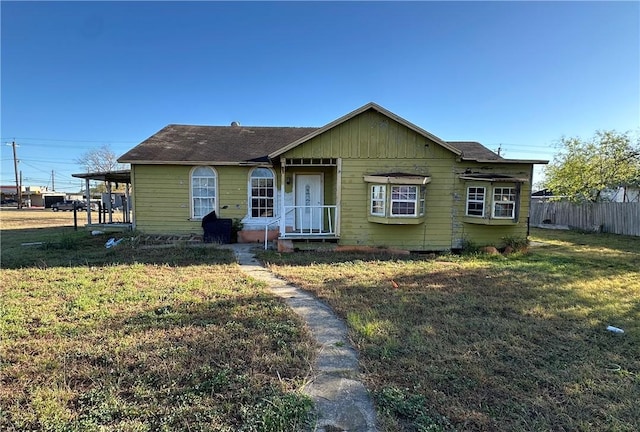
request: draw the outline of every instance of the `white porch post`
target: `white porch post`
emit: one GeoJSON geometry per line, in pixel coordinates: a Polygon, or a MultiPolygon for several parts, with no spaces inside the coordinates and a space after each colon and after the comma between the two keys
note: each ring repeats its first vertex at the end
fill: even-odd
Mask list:
{"type": "Polygon", "coordinates": [[[87,222],[89,226],[92,222],[91,205],[90,182],[89,178],[85,178],[86,201],[87,205],[87,222]]]}
{"type": "Polygon", "coordinates": [[[111,200],[112,195],[111,190],[111,183],[112,182],[108,181],[106,182],[108,197],[108,201],[107,205],[108,213],[109,216],[108,223],[113,223],[113,219],[112,214],[113,212],[111,200]]]}
{"type": "Polygon", "coordinates": [[[340,224],[341,216],[341,192],[342,188],[341,184],[342,170],[342,158],[337,158],[336,163],[336,191],[335,228],[334,226],[336,236],[340,236],[340,232],[341,222],[340,224]]]}
{"type": "Polygon", "coordinates": [[[125,223],[129,223],[131,222],[130,218],[131,206],[130,196],[129,189],[130,185],[127,183],[125,183],[125,196],[126,206],[123,206],[123,211],[124,213],[126,209],[126,214],[123,215],[123,222],[125,223]]]}
{"type": "Polygon", "coordinates": [[[285,198],[286,172],[286,159],[281,159],[281,186],[280,191],[281,189],[280,196],[280,218],[279,235],[280,237],[284,235],[286,227],[285,198]]]}

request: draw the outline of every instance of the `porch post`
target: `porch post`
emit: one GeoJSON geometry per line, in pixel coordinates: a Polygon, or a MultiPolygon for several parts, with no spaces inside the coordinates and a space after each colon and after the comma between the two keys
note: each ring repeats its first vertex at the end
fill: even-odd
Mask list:
{"type": "Polygon", "coordinates": [[[129,188],[129,184],[125,182],[125,204],[124,204],[122,209],[123,215],[123,222],[126,223],[130,223],[130,203],[129,188]]]}
{"type": "Polygon", "coordinates": [[[285,196],[286,174],[286,159],[282,158],[281,161],[281,177],[280,200],[280,212],[279,237],[282,237],[285,232],[285,228],[286,224],[285,220],[286,216],[285,209],[285,196]]]}
{"type": "Polygon", "coordinates": [[[91,206],[90,184],[90,182],[89,178],[85,178],[86,201],[87,203],[87,222],[89,226],[92,222],[91,213],[92,213],[91,206]]]}
{"type": "Polygon", "coordinates": [[[109,216],[108,223],[113,223],[113,212],[111,200],[112,195],[111,190],[111,183],[112,182],[108,181],[106,182],[108,197],[108,201],[107,205],[108,211],[109,216]]]}
{"type": "Polygon", "coordinates": [[[341,185],[342,167],[342,158],[337,158],[336,163],[336,200],[335,228],[335,235],[340,237],[340,230],[341,222],[340,224],[341,214],[341,193],[342,189],[341,185]]]}

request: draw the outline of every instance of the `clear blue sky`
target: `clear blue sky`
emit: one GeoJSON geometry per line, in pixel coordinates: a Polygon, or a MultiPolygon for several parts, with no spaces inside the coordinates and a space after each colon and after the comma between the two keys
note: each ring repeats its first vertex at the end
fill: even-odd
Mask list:
{"type": "Polygon", "coordinates": [[[82,183],[70,175],[84,170],[74,162],[81,154],[107,144],[118,156],[170,123],[226,125],[235,120],[254,126],[321,126],[372,100],[445,140],[477,140],[493,150],[501,146],[506,158],[552,159],[560,136],[591,137],[597,129],[638,132],[640,125],[640,2],[374,2],[339,3],[112,2],[1,2],[1,184],[15,184],[11,147],[4,144],[15,139],[24,185],[51,186],[51,171],[55,172],[56,191],[77,192],[82,183]]]}

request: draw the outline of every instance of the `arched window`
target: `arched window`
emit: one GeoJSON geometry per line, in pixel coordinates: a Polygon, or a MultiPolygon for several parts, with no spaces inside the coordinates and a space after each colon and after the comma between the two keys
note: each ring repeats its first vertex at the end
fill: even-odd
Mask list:
{"type": "Polygon", "coordinates": [[[251,172],[250,179],[249,192],[250,214],[252,218],[273,217],[275,214],[275,175],[269,168],[256,168],[251,172]]]}
{"type": "Polygon", "coordinates": [[[210,212],[216,209],[216,172],[210,167],[201,166],[193,169],[190,178],[191,184],[192,218],[197,219],[201,219],[210,212]]]}

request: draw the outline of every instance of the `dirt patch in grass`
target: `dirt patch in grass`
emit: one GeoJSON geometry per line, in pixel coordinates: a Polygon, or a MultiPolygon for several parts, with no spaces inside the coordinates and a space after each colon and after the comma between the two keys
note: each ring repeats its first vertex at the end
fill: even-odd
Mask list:
{"type": "Polygon", "coordinates": [[[492,431],[497,430],[636,430],[640,420],[640,349],[640,239],[631,237],[534,231],[533,239],[545,244],[526,253],[507,256],[443,256],[427,260],[415,257],[408,259],[333,254],[263,255],[274,272],[326,300],[348,323],[353,341],[359,350],[366,383],[375,396],[383,431],[444,430],[492,431]],[[624,334],[613,334],[605,329],[610,324],[626,329],[624,334]]]}

